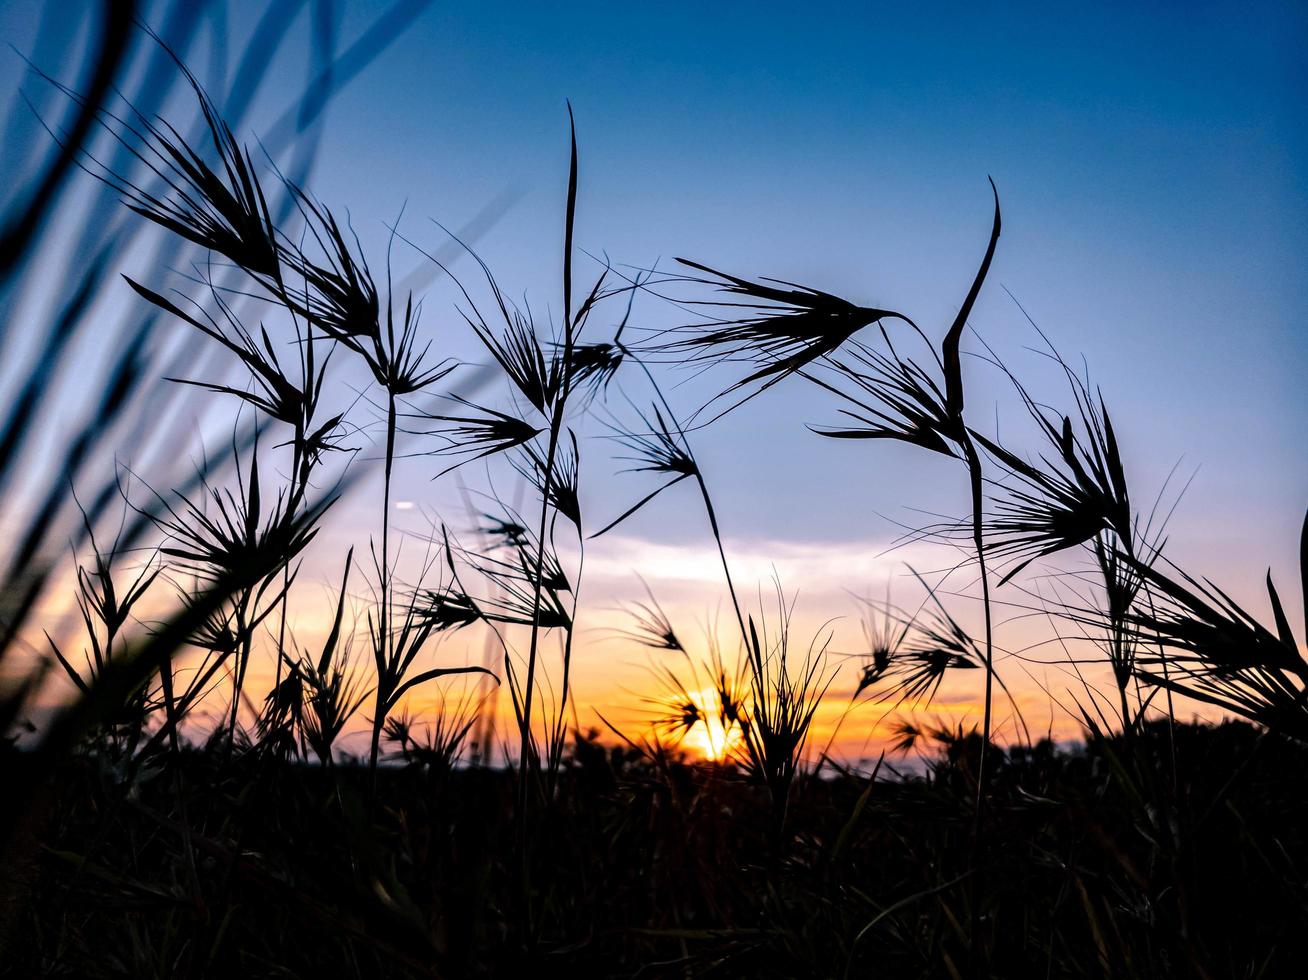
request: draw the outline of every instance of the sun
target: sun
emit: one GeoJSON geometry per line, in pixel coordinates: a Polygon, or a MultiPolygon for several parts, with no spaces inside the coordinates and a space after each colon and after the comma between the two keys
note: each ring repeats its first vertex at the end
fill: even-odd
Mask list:
{"type": "Polygon", "coordinates": [[[707,761],[721,761],[729,756],[739,745],[742,737],[739,725],[724,726],[720,717],[718,693],[710,687],[688,693],[690,699],[700,710],[700,717],[684,735],[682,745],[707,761]]]}

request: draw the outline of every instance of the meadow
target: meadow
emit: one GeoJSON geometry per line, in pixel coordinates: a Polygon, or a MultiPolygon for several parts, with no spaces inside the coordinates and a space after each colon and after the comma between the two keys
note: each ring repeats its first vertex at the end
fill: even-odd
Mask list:
{"type": "MultiPolygon", "coordinates": [[[[991,181],[971,281],[941,286],[958,296],[953,322],[935,325],[767,274],[720,270],[694,258],[630,267],[578,247],[584,149],[568,109],[556,295],[530,304],[479,255],[473,230],[392,224],[384,251],[366,248],[348,216],[313,194],[315,126],[325,98],[402,29],[406,4],[387,9],[353,47],[315,36],[299,108],[252,145],[236,135],[290,24],[270,13],[221,100],[186,65],[197,25],[176,21],[156,34],[110,3],[87,72],[77,86],[38,73],[49,151],[0,226],[1,343],[28,343],[32,356],[5,370],[0,435],[5,544],[0,600],[0,848],[0,976],[618,976],[1281,977],[1301,968],[1308,892],[1308,661],[1278,584],[1266,577],[1266,616],[1235,602],[1213,569],[1183,569],[1169,559],[1167,526],[1179,489],[1143,501],[1131,488],[1118,437],[1129,428],[1052,334],[1030,325],[1060,403],[1038,395],[968,323],[1003,238],[1002,190],[991,181]],[[866,644],[854,655],[795,622],[792,582],[741,581],[699,437],[731,412],[801,387],[829,406],[811,436],[875,455],[892,441],[940,459],[969,503],[968,513],[907,528],[902,542],[938,551],[933,568],[905,567],[900,595],[854,601],[866,644]],[[588,545],[654,508],[693,506],[720,569],[724,611],[702,641],[648,590],[631,595],[618,636],[651,664],[639,726],[575,696],[588,545]],[[1081,734],[1074,742],[1029,727],[1011,687],[1017,664],[995,637],[999,617],[1015,610],[1045,624],[1078,681],[1048,697],[1081,734]],[[402,549],[392,479],[397,463],[416,459],[466,492],[462,511],[432,515],[420,549],[402,549]],[[56,394],[104,296],[131,304],[134,328],[106,339],[88,413],[73,419],[56,394]],[[826,710],[844,731],[877,728],[889,745],[867,766],[842,757],[814,721],[826,710]],[[183,399],[211,411],[198,466],[178,466],[183,399]],[[1000,378],[1023,416],[1002,430],[972,384],[979,370],[1000,378]],[[25,295],[56,281],[55,315],[32,336],[13,338],[25,295]],[[590,508],[584,480],[599,467],[628,473],[631,497],[590,508]],[[372,522],[338,552],[324,522],[347,502],[372,522]],[[969,685],[980,717],[952,718],[935,702],[944,683],[969,685]],[[703,403],[684,404],[675,379],[694,374],[714,387],[703,403]],[[391,274],[399,248],[420,255],[423,281],[391,274]],[[129,55],[146,64],[134,90],[114,82],[129,55]],[[451,329],[479,351],[470,361],[452,354],[451,329]],[[92,196],[70,226],[70,187],[92,196]],[[108,274],[124,253],[146,274],[108,274]],[[329,593],[304,570],[330,568],[329,593]]],[[[1300,599],[1308,597],[1308,521],[1303,524],[1300,599]]]]}

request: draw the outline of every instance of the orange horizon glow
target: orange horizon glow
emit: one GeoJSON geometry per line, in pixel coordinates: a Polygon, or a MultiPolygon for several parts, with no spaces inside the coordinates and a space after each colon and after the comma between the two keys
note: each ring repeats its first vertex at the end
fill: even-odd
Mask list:
{"type": "MultiPolygon", "coordinates": [[[[718,558],[703,547],[683,547],[617,538],[588,559],[590,601],[583,604],[574,652],[569,727],[598,732],[601,743],[620,745],[609,724],[634,740],[655,735],[648,704],[660,700],[658,675],[648,670],[651,664],[683,662],[681,653],[649,649],[617,634],[629,624],[620,604],[634,594],[632,570],[639,571],[659,596],[694,661],[707,649],[733,650],[739,643],[733,616],[706,616],[718,558]]],[[[807,744],[811,760],[825,752],[846,764],[871,764],[894,743],[893,722],[905,719],[948,726],[981,724],[982,671],[963,671],[946,678],[932,704],[903,704],[896,710],[865,698],[851,705],[861,640],[856,605],[840,587],[846,577],[885,581],[888,563],[875,559],[876,548],[860,542],[807,548],[792,542],[732,548],[736,573],[761,580],[769,561],[785,582],[797,582],[806,589],[791,629],[796,642],[832,631],[829,660],[838,673],[815,715],[807,744]]],[[[1027,725],[1023,729],[1005,696],[996,693],[995,738],[999,744],[1050,737],[1063,742],[1079,741],[1083,733],[1076,703],[1087,698],[1075,673],[1056,660],[1040,666],[997,654],[996,667],[1012,691],[1027,725]]],[[[675,746],[701,761],[726,761],[741,745],[741,732],[724,728],[719,717],[717,693],[699,678],[687,693],[701,715],[675,746]]],[[[480,627],[471,627],[432,644],[412,669],[482,663],[503,674],[502,651],[496,650],[487,662],[486,635],[480,627]]],[[[291,628],[298,644],[312,651],[329,629],[331,612],[330,577],[319,585],[310,581],[292,603],[291,628]]],[[[436,719],[444,709],[486,681],[479,676],[463,676],[425,685],[408,693],[396,710],[411,712],[419,725],[436,719]]],[[[249,724],[274,680],[271,652],[256,649],[248,674],[242,722],[249,724]]],[[[518,739],[504,686],[492,690],[481,710],[496,714],[495,746],[518,739]]],[[[535,718],[543,726],[553,710],[559,655],[551,642],[541,691],[535,718]]],[[[369,700],[351,721],[338,745],[354,753],[365,740],[372,706],[369,700]]],[[[48,710],[65,701],[74,689],[57,667],[42,692],[38,707],[48,710]]],[[[37,620],[51,624],[68,618],[72,601],[51,596],[43,605],[37,620]]],[[[1029,626],[1010,629],[1004,639],[1011,650],[1044,638],[1029,626]]],[[[1112,689],[1106,666],[1085,667],[1088,679],[1106,693],[1112,689]]],[[[229,688],[223,681],[201,711],[219,716],[229,688]]],[[[1185,702],[1185,716],[1214,720],[1223,716],[1212,709],[1185,702]]],[[[365,643],[355,642],[354,663],[366,673],[372,669],[365,643]]],[[[29,636],[29,654],[40,657],[42,643],[29,636]]],[[[72,633],[72,660],[80,661],[80,643],[72,633]]],[[[961,613],[973,613],[965,598],[957,599],[961,613]]]]}
{"type": "Polygon", "coordinates": [[[688,692],[690,699],[699,710],[699,718],[681,740],[679,746],[689,750],[704,761],[720,762],[730,758],[743,742],[743,736],[739,727],[735,725],[728,727],[724,725],[717,709],[718,693],[711,687],[688,692]]]}

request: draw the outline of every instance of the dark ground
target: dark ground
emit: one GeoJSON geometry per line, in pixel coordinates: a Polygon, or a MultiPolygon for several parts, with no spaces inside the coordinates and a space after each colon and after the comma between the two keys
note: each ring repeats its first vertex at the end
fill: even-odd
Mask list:
{"type": "Polygon", "coordinates": [[[996,768],[980,844],[973,843],[973,740],[937,742],[938,757],[925,777],[875,782],[841,774],[796,786],[783,833],[777,835],[763,791],[723,769],[657,765],[586,741],[578,747],[552,806],[532,809],[525,853],[514,825],[514,777],[492,770],[441,771],[418,763],[382,769],[374,806],[364,768],[310,768],[255,751],[199,750],[147,759],[130,789],[108,757],[77,757],[58,772],[4,871],[5,945],[0,977],[136,977],[719,976],[1298,977],[1308,954],[1308,750],[1236,723],[1212,727],[1154,725],[1130,741],[1092,742],[1084,752],[1018,748],[996,768]]]}

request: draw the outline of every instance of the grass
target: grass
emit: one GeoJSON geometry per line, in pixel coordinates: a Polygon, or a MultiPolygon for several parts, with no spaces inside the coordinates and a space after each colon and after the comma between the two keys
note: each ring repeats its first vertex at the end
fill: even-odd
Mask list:
{"type": "MultiPolygon", "coordinates": [[[[1137,512],[1106,400],[1049,348],[1071,398],[1065,412],[1036,401],[989,347],[979,360],[1006,377],[1035,427],[1037,448],[1013,447],[976,427],[962,340],[1001,238],[998,189],[985,254],[955,318],[937,338],[909,317],[775,278],[735,276],[686,259],[681,273],[600,271],[582,286],[574,268],[581,167],[572,110],[556,321],[513,301],[471,244],[448,235],[475,274],[459,277],[436,250],[418,249],[456,290],[451,308],[489,360],[484,383],[438,347],[420,297],[391,283],[398,219],[379,258],[299,180],[260,164],[179,57],[172,68],[200,109],[191,130],[113,101],[105,84],[78,93],[52,82],[90,123],[63,134],[51,174],[79,165],[124,204],[134,223],[198,250],[193,282],[167,293],[140,274],[121,286],[152,324],[164,317],[222,360],[158,372],[146,330],[123,344],[96,405],[5,556],[0,654],[44,631],[42,656],[8,672],[0,697],[4,869],[0,976],[196,975],[513,976],[529,973],[760,976],[1278,976],[1303,958],[1308,663],[1269,575],[1270,626],[1164,554],[1163,521],[1137,512]],[[849,672],[825,629],[801,640],[781,582],[769,603],[740,587],[695,431],[794,384],[821,391],[843,420],[812,431],[871,449],[890,438],[965,467],[970,514],[914,531],[975,576],[984,632],[976,639],[956,619],[942,581],[914,574],[926,594],[916,610],[868,602],[867,649],[849,672]],[[695,487],[732,607],[735,636],[710,635],[702,657],[648,589],[623,636],[650,651],[658,684],[646,731],[582,731],[572,687],[588,544],[684,483],[695,487]],[[1114,686],[1077,703],[1084,746],[1034,739],[1011,696],[1021,735],[995,738],[996,608],[1031,603],[1036,562],[1081,557],[1089,571],[1035,610],[1083,638],[1114,686]],[[152,386],[175,383],[234,409],[229,446],[168,489],[102,458],[119,447],[152,386]],[[526,503],[507,505],[489,483],[474,546],[438,517],[415,564],[391,527],[396,466],[427,464],[438,481],[472,461],[517,483],[526,503]],[[297,628],[302,570],[331,507],[370,469],[360,448],[374,446],[381,477],[367,559],[338,555],[328,635],[310,645],[297,628]],[[815,742],[815,716],[841,690],[853,690],[839,724],[865,726],[879,704],[897,741],[870,774],[849,769],[815,742]],[[584,489],[597,441],[614,450],[613,466],[658,485],[593,517],[584,489]],[[924,720],[945,679],[980,676],[981,724],[924,720]],[[677,368],[724,378],[717,394],[695,412],[677,412],[664,390],[677,368]],[[40,726],[24,724],[53,664],[74,687],[71,702],[40,726]],[[37,621],[38,600],[66,586],[80,616],[77,636],[37,621]],[[691,320],[658,333],[630,327],[634,306],[671,303],[691,320]],[[486,640],[483,664],[452,662],[441,640],[460,632],[486,640]],[[50,546],[62,514],[75,512],[74,565],[65,575],[50,546]],[[1178,721],[1174,696],[1218,707],[1230,719],[1216,726],[1178,721]],[[366,723],[367,757],[344,754],[342,737],[366,723]],[[414,714],[408,697],[420,689],[436,699],[432,715],[414,714]],[[249,691],[254,661],[274,675],[268,691],[249,691]],[[88,507],[73,490],[107,464],[88,507]],[[348,371],[367,386],[346,402],[336,397],[348,371]],[[685,747],[717,744],[719,760],[696,763],[685,747]],[[510,719],[495,724],[496,698],[508,698],[510,719]],[[93,156],[94,126],[112,149],[93,156]]],[[[17,467],[52,367],[38,364],[6,392],[0,482],[17,467]]],[[[69,302],[44,349],[58,361],[88,304],[69,302]]],[[[25,220],[4,240],[20,266],[41,223],[25,220]]],[[[25,214],[48,207],[41,183],[25,214]]],[[[103,288],[98,264],[81,291],[103,288]]]]}
{"type": "Polygon", "coordinates": [[[1302,748],[1233,722],[1217,728],[1149,723],[1130,749],[1120,736],[1092,741],[1082,753],[1060,752],[1047,743],[992,752],[988,815],[991,843],[982,937],[969,937],[970,840],[979,738],[939,732],[926,750],[932,764],[924,775],[877,781],[839,773],[808,783],[790,802],[795,835],[780,851],[768,831],[767,791],[727,771],[648,759],[583,738],[564,769],[554,807],[539,816],[552,845],[533,854],[532,881],[545,882],[532,937],[515,922],[517,872],[505,849],[512,839],[513,775],[506,770],[444,768],[420,750],[379,774],[384,813],[369,819],[367,768],[272,765],[250,752],[233,761],[219,748],[183,750],[127,800],[93,757],[67,760],[24,874],[28,890],[13,925],[29,940],[9,946],[7,975],[310,974],[393,977],[515,975],[525,971],[587,975],[858,976],[876,969],[895,976],[963,975],[973,940],[984,942],[986,973],[996,976],[1290,976],[1305,944],[1292,923],[1304,899],[1302,877],[1288,874],[1285,862],[1304,854],[1304,800],[1302,748]],[[1162,809],[1141,805],[1157,788],[1139,781],[1125,757],[1170,774],[1174,738],[1178,781],[1162,809]]]}

